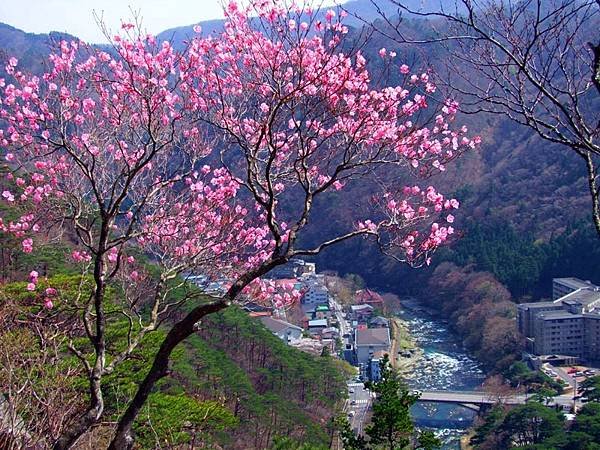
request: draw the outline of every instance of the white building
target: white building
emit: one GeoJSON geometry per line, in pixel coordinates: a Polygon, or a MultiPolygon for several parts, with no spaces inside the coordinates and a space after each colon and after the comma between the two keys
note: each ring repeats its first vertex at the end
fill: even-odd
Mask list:
{"type": "Polygon", "coordinates": [[[376,352],[389,352],[391,343],[389,329],[387,328],[369,328],[359,329],[361,328],[355,330],[355,350],[358,363],[366,365],[376,352]]]}
{"type": "Polygon", "coordinates": [[[593,362],[600,360],[600,288],[588,282],[572,278],[558,278],[553,280],[553,297],[560,296],[553,301],[544,302],[524,303],[517,306],[519,332],[525,336],[527,344],[527,350],[534,355],[554,355],[578,357],[593,362]]]}
{"type": "Polygon", "coordinates": [[[315,304],[328,304],[329,300],[329,292],[327,288],[323,285],[317,282],[304,281],[304,285],[306,290],[302,298],[302,303],[315,304]]]}
{"type": "Polygon", "coordinates": [[[565,278],[553,278],[553,294],[552,299],[556,300],[569,294],[581,289],[590,290],[596,290],[599,288],[593,284],[589,281],[584,281],[577,278],[571,277],[565,278]]]}
{"type": "Polygon", "coordinates": [[[322,331],[328,327],[328,323],[327,319],[317,319],[315,320],[310,320],[308,323],[308,328],[311,333],[316,334],[321,334],[322,331]]]}
{"type": "Polygon", "coordinates": [[[302,336],[303,329],[297,326],[284,321],[267,316],[259,317],[264,326],[285,342],[288,343],[300,339],[302,336]]]}

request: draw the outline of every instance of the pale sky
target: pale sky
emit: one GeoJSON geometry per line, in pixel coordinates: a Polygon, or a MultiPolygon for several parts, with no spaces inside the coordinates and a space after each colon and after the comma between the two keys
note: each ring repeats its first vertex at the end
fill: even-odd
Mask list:
{"type": "MultiPolygon", "coordinates": [[[[106,42],[94,19],[93,11],[104,15],[105,22],[114,32],[120,28],[121,19],[131,19],[131,9],[141,13],[146,31],[156,34],[173,27],[189,25],[205,20],[222,18],[221,0],[23,0],[23,3],[15,0],[0,0],[0,21],[27,32],[40,33],[47,33],[51,31],[67,32],[85,41],[92,43],[106,42]]],[[[327,2],[333,4],[333,0],[327,2]]]]}

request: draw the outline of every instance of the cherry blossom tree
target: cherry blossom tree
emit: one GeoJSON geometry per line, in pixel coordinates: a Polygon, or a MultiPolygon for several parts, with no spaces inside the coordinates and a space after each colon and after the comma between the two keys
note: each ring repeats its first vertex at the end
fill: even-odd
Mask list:
{"type": "Polygon", "coordinates": [[[199,26],[181,51],[142,32],[139,26],[125,23],[110,52],[77,42],[62,42],[58,51],[50,56],[50,69],[40,77],[22,73],[15,58],[6,67],[12,79],[1,81],[0,149],[8,170],[2,199],[20,213],[14,220],[0,219],[0,229],[21,239],[23,252],[34,252],[41,237],[61,234],[74,243],[72,258],[81,268],[83,286],[74,298],[53,287],[39,289],[39,273],[32,271],[27,289],[37,292],[48,315],[67,308],[79,318],[71,324],[71,336],[86,337],[91,346],[81,347],[72,340],[68,349],[80,360],[89,381],[88,408],[68,426],[53,446],[57,449],[69,448],[101,418],[105,409],[102,380],[138,347],[144,336],[169,320],[165,337],[146,376],[120,420],[110,449],[124,449],[133,446],[132,423],[158,380],[167,375],[170,352],[198,328],[202,318],[248,296],[283,307],[298,298],[291,286],[276,285],[264,278],[271,269],[296,257],[315,255],[327,247],[352,238],[372,238],[386,254],[415,266],[428,263],[432,253],[452,236],[453,211],[460,203],[415,180],[428,178],[480,141],[467,137],[465,127],[451,128],[458,104],[438,98],[428,73],[414,74],[391,53],[379,52],[385,63],[405,77],[402,85],[373,87],[359,43],[353,46],[344,39],[348,31],[337,11],[328,10],[321,21],[311,8],[260,0],[245,8],[234,2],[228,5],[223,33],[203,37],[199,26]],[[353,202],[360,217],[334,235],[323,235],[311,246],[302,240],[321,197],[338,202],[353,202]],[[118,351],[108,351],[106,325],[114,311],[128,321],[126,344],[118,351]],[[211,297],[189,287],[189,273],[228,280],[225,294],[211,297]],[[353,198],[352,185],[360,184],[369,188],[368,198],[353,198]],[[159,273],[138,261],[140,252],[159,273]],[[186,294],[173,300],[172,291],[183,288],[186,294]],[[107,290],[116,287],[114,298],[107,299],[107,290]]]}

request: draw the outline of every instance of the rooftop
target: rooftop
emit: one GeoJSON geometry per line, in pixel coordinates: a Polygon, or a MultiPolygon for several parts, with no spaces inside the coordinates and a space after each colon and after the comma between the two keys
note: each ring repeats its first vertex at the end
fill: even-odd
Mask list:
{"type": "Polygon", "coordinates": [[[390,345],[390,339],[389,330],[386,328],[373,328],[369,329],[356,329],[356,347],[363,346],[390,345]]]}
{"type": "Polygon", "coordinates": [[[600,302],[600,291],[591,290],[587,289],[581,289],[564,296],[559,299],[562,303],[569,305],[576,304],[580,304],[587,307],[591,305],[596,302],[600,302]]]}
{"type": "Polygon", "coordinates": [[[286,329],[290,328],[302,331],[302,328],[282,320],[276,319],[269,317],[264,316],[259,318],[261,322],[262,322],[264,326],[274,333],[278,333],[286,329]]]}
{"type": "Polygon", "coordinates": [[[590,288],[594,288],[598,287],[589,281],[585,281],[574,277],[566,277],[564,278],[554,278],[553,281],[567,286],[574,289],[590,288]]]}
{"type": "Polygon", "coordinates": [[[356,292],[355,296],[356,300],[360,303],[379,303],[383,304],[383,299],[381,295],[374,291],[367,289],[363,289],[365,290],[360,290],[356,292]]]}
{"type": "Polygon", "coordinates": [[[274,309],[273,308],[265,306],[255,302],[248,302],[243,305],[243,309],[249,312],[266,312],[271,311],[274,309]]]}
{"type": "Polygon", "coordinates": [[[374,308],[370,305],[366,304],[363,304],[359,305],[351,305],[351,309],[353,312],[362,311],[368,311],[366,310],[372,311],[373,309],[374,308]]]}
{"type": "Polygon", "coordinates": [[[272,315],[272,311],[254,312],[251,311],[247,314],[251,317],[265,317],[270,316],[272,315]]]}
{"type": "Polygon", "coordinates": [[[370,320],[370,323],[373,324],[380,325],[384,325],[388,326],[389,324],[389,320],[386,318],[381,316],[377,316],[370,320]]]}
{"type": "Polygon", "coordinates": [[[335,333],[339,334],[339,330],[337,328],[331,327],[329,327],[322,330],[322,333],[335,333]]]}
{"type": "Polygon", "coordinates": [[[311,327],[319,327],[324,326],[322,327],[327,327],[328,324],[326,319],[318,319],[316,320],[311,320],[308,322],[308,326],[311,327]]]}
{"type": "Polygon", "coordinates": [[[521,309],[532,309],[547,308],[551,307],[560,308],[562,307],[560,303],[555,301],[547,301],[543,302],[537,302],[523,303],[516,306],[521,309]]]}
{"type": "Polygon", "coordinates": [[[571,319],[581,318],[584,317],[580,314],[576,314],[566,311],[551,311],[547,312],[538,313],[537,317],[543,320],[550,320],[571,319]]]}

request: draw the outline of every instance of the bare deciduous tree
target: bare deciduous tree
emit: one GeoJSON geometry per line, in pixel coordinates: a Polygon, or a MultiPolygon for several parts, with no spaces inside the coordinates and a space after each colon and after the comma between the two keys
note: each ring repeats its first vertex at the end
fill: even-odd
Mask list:
{"type": "Polygon", "coordinates": [[[387,38],[401,44],[429,44],[440,45],[447,50],[448,85],[461,100],[461,110],[470,113],[484,112],[505,115],[515,122],[530,128],[544,140],[564,146],[579,156],[585,165],[595,227],[600,235],[600,180],[598,167],[600,156],[600,37],[598,31],[600,23],[600,0],[523,0],[457,0],[450,8],[446,2],[423,2],[423,9],[412,9],[399,0],[389,0],[397,8],[398,16],[387,14],[379,1],[371,0],[385,22],[377,30],[387,38]],[[402,17],[409,15],[427,19],[434,32],[422,40],[406,32],[401,25],[402,17]]]}

